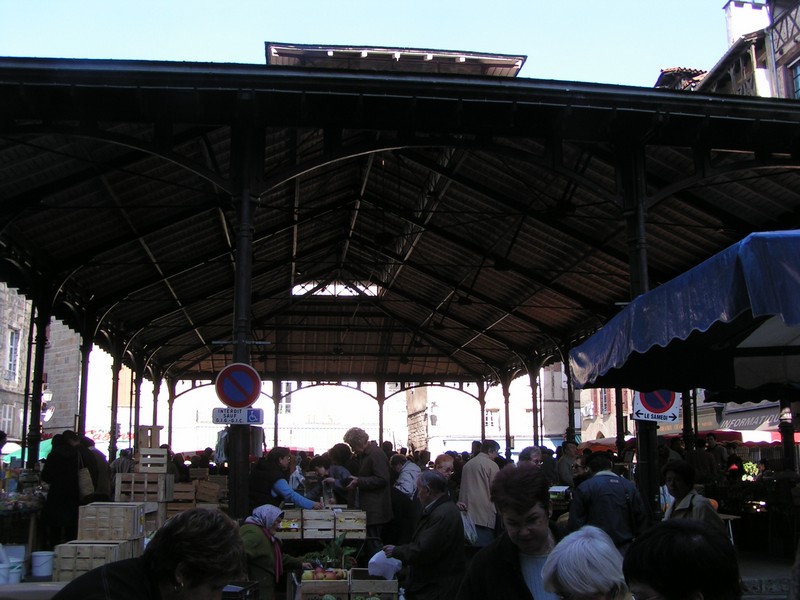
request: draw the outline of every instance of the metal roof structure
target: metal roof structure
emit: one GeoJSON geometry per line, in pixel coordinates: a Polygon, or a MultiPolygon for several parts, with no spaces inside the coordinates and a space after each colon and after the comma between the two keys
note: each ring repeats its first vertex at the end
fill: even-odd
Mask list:
{"type": "Polygon", "coordinates": [[[711,95],[583,83],[444,74],[333,70],[226,64],[0,58],[0,276],[103,348],[124,348],[125,358],[176,379],[210,379],[231,360],[238,200],[243,193],[252,199],[251,363],[264,377],[288,380],[431,382],[493,380],[530,362],[560,359],[569,347],[601,327],[632,295],[631,256],[646,253],[650,288],[677,275],[752,232],[796,228],[800,223],[800,105],[795,101],[711,95]],[[646,237],[636,235],[633,213],[641,217],[646,237]]]}

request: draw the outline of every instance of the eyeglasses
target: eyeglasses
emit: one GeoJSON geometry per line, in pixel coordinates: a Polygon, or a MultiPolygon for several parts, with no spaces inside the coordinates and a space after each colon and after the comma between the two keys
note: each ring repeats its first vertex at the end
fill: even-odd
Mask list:
{"type": "Polygon", "coordinates": [[[573,464],[571,467],[572,470],[586,470],[587,467],[585,465],[579,464],[575,463],[577,464],[573,464]]]}

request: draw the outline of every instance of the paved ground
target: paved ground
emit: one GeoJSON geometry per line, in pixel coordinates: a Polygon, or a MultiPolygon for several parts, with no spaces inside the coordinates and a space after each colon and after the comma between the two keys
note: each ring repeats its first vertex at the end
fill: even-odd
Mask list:
{"type": "Polygon", "coordinates": [[[785,557],[778,557],[750,552],[740,552],[740,572],[744,585],[745,590],[743,600],[786,600],[789,591],[792,563],[792,559],[785,557]]]}

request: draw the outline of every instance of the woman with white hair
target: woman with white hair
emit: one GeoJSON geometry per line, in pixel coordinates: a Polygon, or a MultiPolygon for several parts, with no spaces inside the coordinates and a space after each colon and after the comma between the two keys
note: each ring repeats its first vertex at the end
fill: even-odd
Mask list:
{"type": "Polygon", "coordinates": [[[622,570],[623,559],[611,538],[602,530],[597,527],[587,525],[563,538],[550,553],[543,567],[542,574],[545,589],[552,592],[565,599],[598,600],[626,600],[631,597],[622,570]]]}

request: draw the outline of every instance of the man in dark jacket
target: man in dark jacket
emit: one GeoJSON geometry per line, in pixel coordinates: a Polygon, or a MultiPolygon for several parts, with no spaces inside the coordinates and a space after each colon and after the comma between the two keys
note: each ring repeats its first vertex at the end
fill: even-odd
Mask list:
{"type": "Polygon", "coordinates": [[[571,532],[585,525],[593,525],[602,529],[611,537],[618,549],[624,555],[631,542],[648,527],[650,519],[647,508],[637,488],[631,481],[612,472],[613,463],[607,452],[595,452],[588,458],[587,464],[591,477],[580,484],[574,492],[570,505],[568,526],[571,532]]]}
{"type": "Polygon", "coordinates": [[[437,471],[424,471],[416,478],[417,499],[423,507],[421,518],[414,532],[410,543],[396,546],[388,545],[384,547],[385,556],[397,558],[410,568],[405,585],[406,599],[411,600],[435,600],[452,598],[458,589],[465,567],[464,532],[460,511],[449,498],[447,479],[437,471]]]}
{"type": "Polygon", "coordinates": [[[551,523],[552,506],[549,494],[549,485],[542,470],[525,465],[503,468],[494,478],[491,485],[491,499],[496,504],[504,525],[503,533],[474,556],[459,589],[456,600],[484,600],[488,598],[510,598],[525,600],[552,598],[552,594],[544,591],[542,579],[542,566],[560,537],[555,525],[551,523]]]}
{"type": "Polygon", "coordinates": [[[383,547],[383,527],[392,520],[390,485],[390,469],[389,462],[384,452],[376,445],[370,444],[368,435],[362,428],[352,427],[344,434],[343,439],[359,457],[359,466],[346,489],[357,496],[357,507],[366,512],[366,550],[370,551],[370,556],[383,547]]]}

